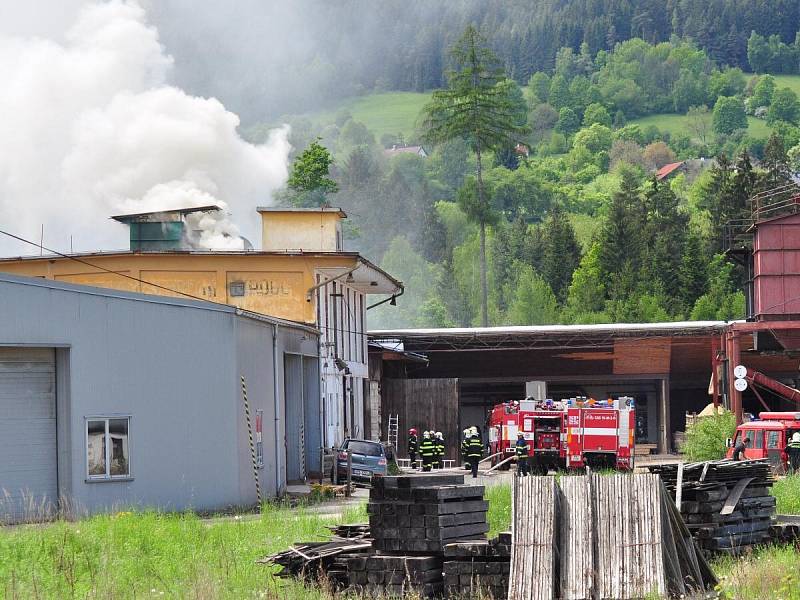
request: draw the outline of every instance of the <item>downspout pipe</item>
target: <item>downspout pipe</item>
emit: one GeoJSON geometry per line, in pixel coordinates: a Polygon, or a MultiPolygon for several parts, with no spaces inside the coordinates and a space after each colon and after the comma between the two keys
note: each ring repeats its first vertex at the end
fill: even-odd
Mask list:
{"type": "Polygon", "coordinates": [[[281,478],[281,467],[280,452],[281,448],[280,439],[283,437],[279,434],[280,430],[280,418],[279,414],[280,406],[280,401],[278,377],[278,347],[277,343],[278,335],[278,328],[277,324],[272,324],[273,333],[272,340],[273,362],[273,388],[274,410],[275,446],[275,463],[276,469],[275,473],[276,487],[276,495],[280,496],[282,491],[281,478]]]}
{"type": "Polygon", "coordinates": [[[366,310],[370,310],[388,302],[395,300],[404,294],[405,289],[406,288],[402,287],[399,293],[394,294],[389,297],[382,300],[371,305],[367,306],[366,310]]]}

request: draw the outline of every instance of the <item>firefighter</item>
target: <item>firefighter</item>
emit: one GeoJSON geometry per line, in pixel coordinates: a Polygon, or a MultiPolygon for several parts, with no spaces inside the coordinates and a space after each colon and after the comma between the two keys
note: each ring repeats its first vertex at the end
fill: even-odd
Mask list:
{"type": "Polygon", "coordinates": [[[470,437],[468,443],[468,458],[473,478],[477,478],[479,464],[482,454],[482,444],[479,436],[477,432],[477,428],[473,428],[473,431],[470,432],[470,437]]]}
{"type": "Polygon", "coordinates": [[[800,432],[795,432],[784,450],[788,454],[789,462],[789,473],[800,473],[800,432]]]}
{"type": "Polygon", "coordinates": [[[410,428],[408,432],[408,440],[407,445],[411,468],[416,469],[417,467],[416,458],[419,451],[419,441],[417,435],[417,430],[414,428],[410,428]]]}
{"type": "Polygon", "coordinates": [[[469,471],[470,467],[468,457],[468,444],[470,431],[469,428],[465,428],[462,433],[462,437],[460,449],[465,469],[469,471]]]}
{"type": "Polygon", "coordinates": [[[750,443],[749,437],[745,437],[742,441],[738,442],[734,447],[732,459],[736,461],[745,460],[745,452],[747,447],[750,443]]]}
{"type": "Polygon", "coordinates": [[[517,439],[515,448],[517,463],[517,474],[524,477],[530,473],[529,456],[529,445],[522,432],[517,433],[517,439]]]}
{"type": "Polygon", "coordinates": [[[434,442],[435,448],[434,468],[439,469],[443,468],[443,462],[445,451],[445,441],[442,432],[438,431],[435,434],[434,442]]]}
{"type": "Polygon", "coordinates": [[[423,434],[423,438],[420,444],[420,452],[422,464],[422,471],[429,472],[431,469],[433,462],[435,450],[435,446],[430,437],[430,432],[426,430],[423,434]]]}

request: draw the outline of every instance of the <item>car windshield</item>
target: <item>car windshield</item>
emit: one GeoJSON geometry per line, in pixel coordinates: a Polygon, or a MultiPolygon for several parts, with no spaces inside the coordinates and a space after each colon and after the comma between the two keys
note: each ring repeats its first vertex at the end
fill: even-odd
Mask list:
{"type": "Polygon", "coordinates": [[[347,442],[346,449],[350,450],[354,454],[359,454],[361,455],[378,457],[382,456],[382,450],[380,444],[363,441],[351,440],[347,442]]]}

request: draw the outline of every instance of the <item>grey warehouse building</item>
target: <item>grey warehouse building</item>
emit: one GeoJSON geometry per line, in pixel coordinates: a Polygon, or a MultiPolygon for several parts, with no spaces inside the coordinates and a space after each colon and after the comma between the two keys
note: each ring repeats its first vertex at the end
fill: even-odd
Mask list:
{"type": "Polygon", "coordinates": [[[43,518],[59,507],[77,515],[136,507],[153,507],[165,510],[213,510],[256,503],[256,472],[264,498],[282,493],[287,481],[301,479],[304,473],[318,469],[321,426],[317,330],[304,325],[247,312],[228,306],[187,299],[155,296],[0,274],[0,521],[13,522],[43,518]],[[246,417],[240,378],[246,381],[251,427],[246,417]],[[251,458],[251,430],[256,461],[251,458]]]}

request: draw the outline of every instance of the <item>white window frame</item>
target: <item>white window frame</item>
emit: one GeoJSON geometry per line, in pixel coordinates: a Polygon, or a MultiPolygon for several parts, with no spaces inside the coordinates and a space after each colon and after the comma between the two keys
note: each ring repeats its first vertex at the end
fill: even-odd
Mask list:
{"type": "Polygon", "coordinates": [[[131,430],[132,416],[128,414],[109,415],[102,415],[88,416],[84,418],[84,440],[85,470],[86,482],[92,482],[125,481],[133,480],[133,473],[131,457],[132,453],[131,436],[131,430]],[[128,473],[124,475],[111,475],[110,470],[111,466],[110,455],[111,447],[109,435],[109,420],[127,420],[128,456],[128,473]],[[88,427],[91,421],[105,421],[105,457],[106,473],[102,475],[90,475],[89,470],[88,427]]]}

